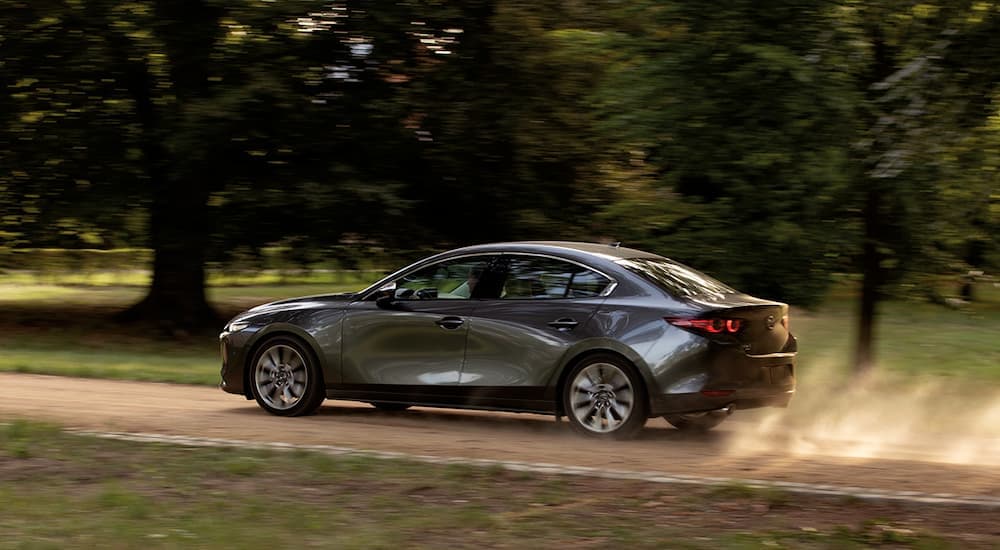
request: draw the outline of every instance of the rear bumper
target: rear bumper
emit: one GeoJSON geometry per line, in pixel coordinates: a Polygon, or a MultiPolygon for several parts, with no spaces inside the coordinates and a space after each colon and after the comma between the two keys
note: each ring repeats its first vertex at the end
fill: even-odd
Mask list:
{"type": "Polygon", "coordinates": [[[652,409],[651,416],[659,416],[670,414],[701,412],[721,409],[730,405],[735,409],[748,409],[766,407],[787,407],[795,393],[795,388],[781,391],[737,391],[728,396],[707,396],[700,393],[672,394],[655,396],[651,404],[652,409]]]}
{"type": "Polygon", "coordinates": [[[716,410],[731,405],[738,410],[763,407],[787,407],[794,395],[796,387],[795,362],[797,351],[797,342],[791,334],[785,346],[780,352],[763,355],[747,355],[734,346],[724,346],[710,345],[703,355],[696,359],[698,373],[692,377],[693,364],[682,365],[676,372],[685,374],[684,380],[698,380],[697,384],[690,383],[666,385],[667,391],[655,392],[650,399],[651,416],[716,410]]]}

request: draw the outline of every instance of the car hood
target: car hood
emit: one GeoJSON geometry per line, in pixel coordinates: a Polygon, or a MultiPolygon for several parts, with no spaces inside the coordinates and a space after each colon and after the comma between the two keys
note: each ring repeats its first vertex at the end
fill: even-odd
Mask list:
{"type": "Polygon", "coordinates": [[[359,294],[355,292],[326,294],[292,298],[268,303],[257,306],[248,310],[240,316],[250,314],[258,314],[279,311],[301,309],[327,306],[332,304],[348,302],[359,294]]]}

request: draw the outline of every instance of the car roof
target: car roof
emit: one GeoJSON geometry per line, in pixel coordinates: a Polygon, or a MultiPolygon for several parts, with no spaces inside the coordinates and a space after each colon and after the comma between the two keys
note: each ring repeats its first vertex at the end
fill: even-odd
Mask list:
{"type": "Polygon", "coordinates": [[[581,253],[606,259],[644,258],[657,259],[662,259],[662,256],[639,250],[620,246],[616,243],[609,244],[563,241],[520,241],[516,242],[501,242],[470,246],[451,251],[451,253],[508,252],[563,253],[581,253]]]}

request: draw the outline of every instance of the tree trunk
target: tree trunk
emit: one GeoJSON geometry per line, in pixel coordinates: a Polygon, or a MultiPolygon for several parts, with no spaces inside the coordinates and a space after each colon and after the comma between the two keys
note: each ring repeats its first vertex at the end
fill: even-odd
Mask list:
{"type": "Polygon", "coordinates": [[[209,327],[219,323],[220,319],[208,303],[205,291],[205,236],[207,232],[205,194],[197,185],[171,185],[164,181],[160,181],[151,206],[151,244],[154,251],[153,279],[146,297],[141,301],[122,313],[121,318],[128,321],[146,321],[155,322],[172,332],[184,332],[195,329],[209,327]]]}
{"type": "Polygon", "coordinates": [[[207,221],[207,191],[200,181],[172,181],[168,175],[168,164],[158,128],[158,116],[153,100],[154,80],[144,62],[122,58],[124,80],[136,105],[137,118],[142,130],[141,146],[145,176],[151,188],[150,223],[150,245],[154,252],[152,283],[145,298],[120,314],[119,320],[127,322],[153,322],[176,334],[216,324],[220,320],[208,303],[205,294],[205,238],[209,231],[207,221]]]}
{"type": "MultiPolygon", "coordinates": [[[[877,315],[877,304],[881,298],[885,277],[882,264],[882,253],[879,249],[884,230],[881,216],[883,187],[878,177],[860,176],[862,184],[866,186],[864,203],[862,209],[863,233],[863,246],[861,262],[862,283],[854,361],[855,376],[863,376],[871,370],[875,362],[874,346],[877,315]]],[[[873,63],[871,80],[866,87],[869,94],[878,93],[872,85],[883,81],[893,74],[892,56],[879,23],[868,30],[873,48],[873,63]]],[[[885,144],[886,136],[876,134],[873,147],[878,151],[890,146],[885,144]]],[[[877,113],[869,122],[871,130],[875,130],[878,118],[877,113]]],[[[873,164],[877,166],[880,155],[873,155],[873,164]]],[[[869,97],[870,102],[877,103],[878,97],[869,97]]]]}
{"type": "Polygon", "coordinates": [[[858,322],[858,328],[854,362],[854,370],[857,375],[863,375],[870,371],[874,363],[874,349],[876,313],[876,306],[879,299],[882,285],[881,259],[878,247],[878,238],[880,233],[879,212],[881,199],[880,191],[873,186],[867,193],[863,211],[864,227],[864,239],[862,259],[862,283],[858,322]]]}
{"type": "MultiPolygon", "coordinates": [[[[130,45],[129,40],[114,29],[109,29],[109,37],[125,75],[125,83],[136,105],[136,115],[142,130],[141,145],[145,175],[151,185],[150,228],[150,245],[154,251],[153,279],[145,298],[119,315],[120,320],[155,322],[173,333],[181,333],[218,324],[219,318],[206,299],[204,266],[209,217],[206,203],[213,177],[208,170],[199,170],[197,166],[178,169],[187,162],[187,158],[169,158],[163,141],[169,133],[170,113],[161,113],[154,100],[157,83],[143,57],[129,57],[130,45]]],[[[203,0],[161,1],[155,5],[161,32],[170,63],[174,94],[180,103],[207,95],[209,58],[212,44],[218,31],[219,8],[207,6],[203,0]]]]}

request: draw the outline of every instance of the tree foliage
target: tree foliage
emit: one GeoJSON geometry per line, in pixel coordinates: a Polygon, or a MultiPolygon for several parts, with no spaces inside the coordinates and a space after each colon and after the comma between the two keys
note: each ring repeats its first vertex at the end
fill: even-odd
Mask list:
{"type": "Polygon", "coordinates": [[[617,34],[608,46],[620,51],[601,100],[607,116],[605,128],[627,146],[623,159],[632,169],[644,167],[643,184],[632,184],[605,214],[613,231],[626,239],[700,266],[749,291],[802,303],[815,302],[824,292],[832,272],[843,266],[844,238],[830,238],[842,232],[843,200],[849,183],[848,154],[843,145],[850,138],[850,129],[843,124],[856,100],[848,82],[822,58],[821,44],[827,31],[823,3],[779,2],[733,2],[720,9],[708,9],[700,2],[677,2],[669,4],[650,3],[631,8],[624,16],[643,22],[617,34]]]}
{"type": "Polygon", "coordinates": [[[132,313],[185,326],[210,317],[203,295],[205,262],[274,243],[290,244],[304,263],[355,243],[417,251],[488,240],[535,238],[624,241],[692,264],[753,293],[806,305],[822,299],[835,273],[863,274],[862,318],[873,318],[877,299],[896,288],[931,296],[940,275],[996,267],[1000,117],[998,106],[1000,7],[990,2],[823,2],[790,0],[580,2],[504,0],[365,2],[356,0],[267,2],[263,0],[3,1],[0,16],[0,244],[8,246],[152,246],[156,251],[151,296],[132,313]]]}

